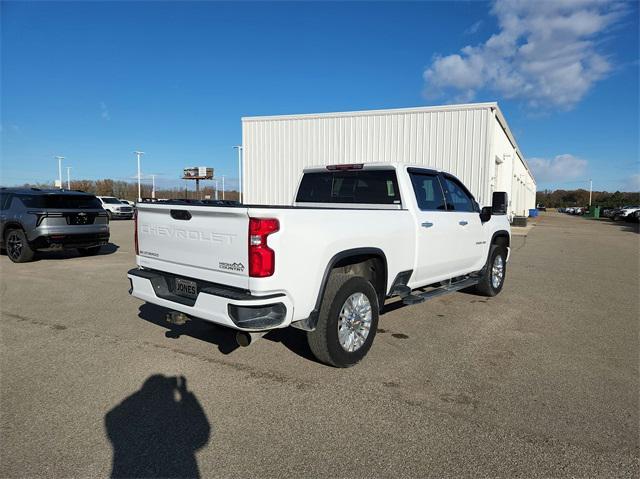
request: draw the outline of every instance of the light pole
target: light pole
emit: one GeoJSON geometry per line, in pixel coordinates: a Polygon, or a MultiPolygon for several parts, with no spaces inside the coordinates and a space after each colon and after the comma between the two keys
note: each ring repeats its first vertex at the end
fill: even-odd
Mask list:
{"type": "Polygon", "coordinates": [[[138,202],[142,202],[141,193],[141,164],[140,162],[141,156],[145,153],[141,151],[134,151],[134,155],[135,153],[137,157],[137,170],[138,192],[138,202]]]}
{"type": "Polygon", "coordinates": [[[590,179],[589,182],[590,182],[589,199],[589,207],[591,207],[592,203],[592,179],[590,179]]]}
{"type": "Polygon", "coordinates": [[[214,179],[215,191],[215,200],[218,200],[218,180],[216,179],[214,179]]]}
{"type": "Polygon", "coordinates": [[[62,189],[62,169],[61,164],[64,157],[60,156],[57,156],[54,158],[58,160],[58,167],[59,179],[58,177],[59,185],[60,189],[62,189]]]}
{"type": "Polygon", "coordinates": [[[66,167],[67,171],[67,189],[70,190],[70,171],[72,167],[70,166],[68,166],[66,167]]]}
{"type": "Polygon", "coordinates": [[[151,175],[152,179],[152,198],[155,199],[155,174],[153,174],[151,175]]]}
{"type": "Polygon", "coordinates": [[[235,146],[232,148],[237,149],[238,153],[238,173],[239,183],[238,190],[239,195],[238,199],[241,204],[242,202],[242,159],[243,147],[239,145],[240,146],[235,146]]]}
{"type": "Polygon", "coordinates": [[[225,178],[223,174],[222,176],[222,200],[226,199],[225,198],[225,178]]]}

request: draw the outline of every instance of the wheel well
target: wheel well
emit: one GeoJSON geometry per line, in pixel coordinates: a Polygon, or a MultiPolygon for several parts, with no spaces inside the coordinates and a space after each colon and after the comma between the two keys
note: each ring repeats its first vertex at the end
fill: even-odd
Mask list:
{"type": "Polygon", "coordinates": [[[12,223],[8,223],[4,225],[4,227],[0,236],[0,244],[3,248],[7,245],[5,245],[6,241],[6,237],[9,231],[16,229],[20,229],[20,230],[24,231],[24,228],[22,228],[21,224],[13,222],[12,223]]]}
{"type": "Polygon", "coordinates": [[[4,241],[6,236],[9,231],[15,229],[20,229],[24,231],[24,229],[21,224],[13,222],[11,223],[6,223],[4,227],[2,233],[2,238],[0,238],[4,243],[4,241]]]}
{"type": "Polygon", "coordinates": [[[374,287],[378,295],[380,306],[382,306],[386,293],[387,274],[386,261],[380,255],[374,254],[359,254],[339,259],[333,266],[332,271],[336,271],[344,274],[363,277],[369,281],[374,287]]]}
{"type": "Polygon", "coordinates": [[[387,265],[386,258],[382,250],[375,248],[355,248],[357,249],[343,251],[334,255],[327,265],[325,270],[316,301],[315,307],[308,317],[298,322],[297,327],[304,330],[311,331],[315,329],[321,304],[330,275],[334,272],[337,272],[355,276],[361,276],[370,281],[377,293],[380,307],[384,304],[386,294],[387,272],[387,265]]]}
{"type": "Polygon", "coordinates": [[[491,244],[505,247],[505,248],[510,246],[510,238],[508,233],[504,231],[500,232],[495,233],[492,239],[491,244]]]}

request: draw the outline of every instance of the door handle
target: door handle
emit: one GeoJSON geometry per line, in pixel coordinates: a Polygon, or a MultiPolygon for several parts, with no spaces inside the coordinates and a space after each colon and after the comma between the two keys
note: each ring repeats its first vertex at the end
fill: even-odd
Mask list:
{"type": "Polygon", "coordinates": [[[425,222],[421,223],[421,226],[427,228],[429,228],[433,226],[433,223],[431,222],[425,222]]]}
{"type": "Polygon", "coordinates": [[[464,226],[465,226],[469,223],[467,221],[461,220],[463,221],[459,221],[459,225],[464,226]]]}

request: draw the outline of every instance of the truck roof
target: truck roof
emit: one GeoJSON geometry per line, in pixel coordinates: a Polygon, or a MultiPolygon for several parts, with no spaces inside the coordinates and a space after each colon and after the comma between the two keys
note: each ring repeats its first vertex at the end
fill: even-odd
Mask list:
{"type": "MultiPolygon", "coordinates": [[[[361,169],[368,170],[391,169],[415,168],[429,170],[438,171],[438,172],[442,171],[441,169],[431,166],[395,162],[391,163],[374,162],[372,163],[350,163],[326,165],[317,165],[305,168],[304,168],[303,172],[309,172],[328,171],[329,168],[334,167],[344,167],[347,169],[354,169],[352,170],[361,169]],[[347,166],[353,166],[354,168],[346,168],[347,166]]],[[[334,168],[337,169],[341,168],[334,168]]]]}

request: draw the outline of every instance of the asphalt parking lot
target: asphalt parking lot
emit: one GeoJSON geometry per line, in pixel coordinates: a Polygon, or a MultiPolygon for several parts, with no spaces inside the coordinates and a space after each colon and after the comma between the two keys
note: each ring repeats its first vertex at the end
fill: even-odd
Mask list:
{"type": "Polygon", "coordinates": [[[460,292],[413,307],[388,307],[372,349],[364,362],[349,370],[332,369],[313,361],[301,331],[275,332],[248,348],[236,348],[231,332],[193,321],[178,327],[162,322],[165,312],[128,296],[127,270],[134,266],[132,221],[112,222],[112,244],[98,257],[79,257],[72,253],[48,254],[34,263],[16,264],[1,256],[1,340],[0,477],[180,476],[225,477],[364,477],[517,476],[638,477],[639,471],[639,281],[640,245],[637,225],[602,222],[548,213],[524,236],[515,237],[504,291],[491,299],[460,292]]]}

